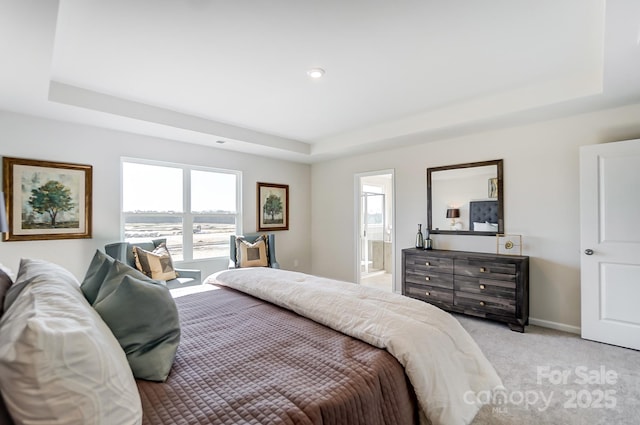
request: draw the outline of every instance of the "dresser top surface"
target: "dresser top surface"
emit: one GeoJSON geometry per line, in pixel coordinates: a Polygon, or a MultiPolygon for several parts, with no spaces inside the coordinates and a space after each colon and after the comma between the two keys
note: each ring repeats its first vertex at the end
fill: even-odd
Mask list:
{"type": "Polygon", "coordinates": [[[472,256],[474,257],[497,258],[524,260],[529,258],[528,256],[514,255],[480,252],[452,250],[443,250],[435,249],[427,250],[411,247],[413,248],[406,248],[402,250],[403,253],[416,254],[430,255],[438,257],[457,258],[463,258],[472,256]]]}

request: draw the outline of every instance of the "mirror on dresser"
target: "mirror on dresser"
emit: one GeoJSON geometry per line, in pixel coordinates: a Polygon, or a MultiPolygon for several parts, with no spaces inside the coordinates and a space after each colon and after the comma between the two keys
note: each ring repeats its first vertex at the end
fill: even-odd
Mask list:
{"type": "Polygon", "coordinates": [[[428,231],[433,234],[447,234],[480,235],[494,236],[499,233],[504,233],[504,223],[503,206],[504,202],[503,185],[503,160],[486,161],[429,168],[427,170],[428,231]]]}

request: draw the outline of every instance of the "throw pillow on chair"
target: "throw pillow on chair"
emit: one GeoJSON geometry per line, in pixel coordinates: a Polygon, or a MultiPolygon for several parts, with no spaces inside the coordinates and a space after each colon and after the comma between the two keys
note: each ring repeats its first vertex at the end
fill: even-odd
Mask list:
{"type": "Polygon", "coordinates": [[[147,276],[156,280],[170,280],[175,279],[178,277],[173,265],[171,257],[165,243],[162,243],[151,252],[136,246],[133,247],[136,267],[147,276]]]}
{"type": "Polygon", "coordinates": [[[268,256],[268,244],[266,235],[261,235],[252,243],[240,236],[236,237],[236,244],[238,263],[241,268],[250,267],[269,267],[268,256]]]}

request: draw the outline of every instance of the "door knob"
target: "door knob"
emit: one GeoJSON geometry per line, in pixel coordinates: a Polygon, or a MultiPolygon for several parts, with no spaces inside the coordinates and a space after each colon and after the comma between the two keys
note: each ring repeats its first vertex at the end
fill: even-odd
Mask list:
{"type": "Polygon", "coordinates": [[[587,249],[583,252],[587,255],[593,255],[594,253],[595,252],[591,249],[587,249]]]}

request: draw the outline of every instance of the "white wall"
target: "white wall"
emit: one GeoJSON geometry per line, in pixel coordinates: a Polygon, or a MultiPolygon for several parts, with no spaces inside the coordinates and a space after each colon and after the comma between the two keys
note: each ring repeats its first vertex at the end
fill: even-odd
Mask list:
{"type": "MultiPolygon", "coordinates": [[[[17,272],[20,257],[38,258],[60,264],[82,279],[95,250],[103,248],[105,244],[120,239],[120,157],[125,156],[237,170],[242,171],[243,231],[250,232],[256,231],[256,181],[288,184],[290,191],[290,231],[275,231],[277,257],[283,268],[307,271],[311,270],[310,249],[308,238],[310,227],[310,166],[217,149],[86,126],[44,119],[0,111],[0,156],[86,164],[93,165],[93,239],[0,242],[0,263],[17,272]]],[[[184,265],[202,270],[203,277],[215,271],[228,268],[227,258],[217,261],[198,261],[184,265]]]]}
{"type": "MultiPolygon", "coordinates": [[[[396,264],[401,265],[401,249],[413,246],[417,223],[426,223],[426,168],[431,167],[504,158],[505,232],[523,235],[523,254],[530,256],[530,315],[533,322],[576,331],[580,325],[579,175],[579,146],[638,138],[640,134],[640,104],[631,106],[529,125],[510,128],[414,146],[327,161],[312,166],[312,233],[313,273],[342,280],[354,280],[355,252],[353,174],[374,170],[394,168],[396,172],[396,264]]],[[[494,237],[476,236],[433,235],[435,248],[495,252],[497,243],[494,237]]],[[[401,267],[397,266],[395,279],[398,289],[401,283],[401,267]]]]}

